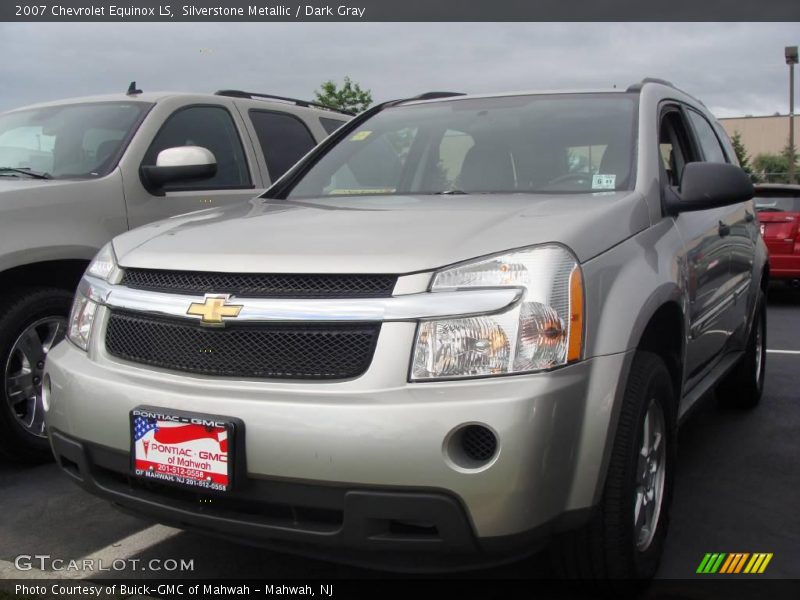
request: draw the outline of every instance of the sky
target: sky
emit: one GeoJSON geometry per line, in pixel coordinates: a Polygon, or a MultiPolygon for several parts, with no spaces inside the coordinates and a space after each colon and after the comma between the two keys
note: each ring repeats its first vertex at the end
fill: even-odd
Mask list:
{"type": "Polygon", "coordinates": [[[372,92],[375,101],[411,96],[430,90],[476,92],[546,89],[623,88],[647,76],[664,78],[702,100],[719,117],[788,113],[788,69],[784,61],[784,46],[800,44],[798,23],[252,23],[0,23],[0,112],[35,102],[101,93],[124,92],[132,79],[145,91],[165,90],[207,92],[219,89],[241,89],[309,99],[324,80],[340,81],[347,75],[372,92]]]}

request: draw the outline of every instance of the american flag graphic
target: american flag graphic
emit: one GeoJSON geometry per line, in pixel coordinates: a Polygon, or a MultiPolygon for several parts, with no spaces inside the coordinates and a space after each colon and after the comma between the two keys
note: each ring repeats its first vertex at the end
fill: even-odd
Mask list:
{"type": "Polygon", "coordinates": [[[134,440],[139,442],[149,431],[154,430],[154,441],[164,444],[177,444],[202,439],[213,439],[219,443],[221,451],[226,452],[228,448],[227,432],[224,428],[208,427],[197,424],[180,424],[173,426],[158,427],[156,419],[148,417],[134,417],[134,440]]]}
{"type": "Polygon", "coordinates": [[[134,440],[138,441],[148,433],[149,431],[158,429],[156,419],[147,417],[135,417],[134,422],[134,440]]]}

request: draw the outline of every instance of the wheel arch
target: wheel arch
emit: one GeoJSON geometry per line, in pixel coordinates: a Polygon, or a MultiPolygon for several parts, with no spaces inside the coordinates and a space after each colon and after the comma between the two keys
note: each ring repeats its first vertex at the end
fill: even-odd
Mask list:
{"type": "Polygon", "coordinates": [[[73,259],[65,259],[47,260],[28,263],[9,268],[0,273],[0,288],[7,292],[17,289],[38,286],[58,287],[70,291],[74,291],[82,275],[89,263],[89,259],[77,258],[73,259]]]}
{"type": "Polygon", "coordinates": [[[616,436],[620,412],[634,356],[637,351],[651,352],[659,356],[665,361],[673,383],[676,413],[682,392],[685,349],[686,321],[679,288],[675,283],[666,283],[654,290],[644,303],[636,318],[632,320],[628,334],[628,341],[619,373],[603,445],[595,449],[602,457],[593,492],[592,504],[596,504],[602,495],[608,471],[611,454],[616,436]]]}
{"type": "Polygon", "coordinates": [[[683,380],[683,370],[685,351],[685,339],[686,325],[683,312],[677,301],[669,300],[659,306],[648,320],[635,347],[638,351],[646,351],[657,355],[664,361],[671,376],[676,407],[682,394],[683,380]]]}

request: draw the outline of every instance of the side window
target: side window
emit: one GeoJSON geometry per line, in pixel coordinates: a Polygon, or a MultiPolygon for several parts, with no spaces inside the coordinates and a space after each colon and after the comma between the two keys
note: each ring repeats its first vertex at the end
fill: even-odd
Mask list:
{"type": "Polygon", "coordinates": [[[143,160],[143,165],[155,165],[158,153],[167,148],[192,145],[205,147],[214,154],[217,164],[217,171],[214,177],[197,181],[181,182],[166,188],[167,190],[216,189],[252,187],[244,151],[234,122],[228,110],[220,106],[192,106],[178,110],[169,117],[155,137],[143,160]]]}
{"type": "Polygon", "coordinates": [[[665,171],[668,185],[679,186],[683,168],[686,163],[696,160],[694,155],[685,124],[680,112],[675,109],[668,109],[662,116],[659,134],[659,146],[662,165],[665,171]]]}
{"type": "Polygon", "coordinates": [[[688,111],[689,118],[694,128],[700,146],[703,152],[706,161],[711,162],[724,163],[728,162],[718,139],[712,127],[706,119],[701,115],[693,110],[688,111]]]}
{"type": "Polygon", "coordinates": [[[329,135],[341,127],[346,121],[322,117],[319,118],[320,123],[324,129],[329,135]]]}
{"type": "Polygon", "coordinates": [[[303,156],[317,144],[307,127],[299,118],[287,113],[257,110],[253,108],[249,113],[265,158],[271,181],[275,181],[281,176],[303,156]]]}

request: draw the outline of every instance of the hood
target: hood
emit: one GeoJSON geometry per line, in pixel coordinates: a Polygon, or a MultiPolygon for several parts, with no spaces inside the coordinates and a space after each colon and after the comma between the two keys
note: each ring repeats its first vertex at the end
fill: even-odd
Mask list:
{"type": "Polygon", "coordinates": [[[643,197],[636,192],[563,195],[510,194],[506,195],[408,196],[348,197],[293,201],[257,198],[225,208],[201,211],[147,225],[116,238],[113,246],[122,267],[185,270],[247,272],[343,273],[350,272],[399,274],[429,270],[488,254],[540,243],[559,242],[571,248],[583,262],[648,226],[648,214],[643,197]]]}
{"type": "Polygon", "coordinates": [[[127,230],[127,219],[122,191],[121,176],[118,169],[105,177],[93,179],[38,179],[0,176],[0,271],[14,267],[35,262],[67,259],[88,260],[96,253],[97,249],[118,233],[127,230]]]}
{"type": "Polygon", "coordinates": [[[63,204],[65,193],[71,197],[76,194],[81,195],[90,185],[95,189],[99,188],[95,182],[99,181],[118,178],[115,172],[103,178],[93,179],[38,179],[25,176],[12,176],[0,175],[0,209],[4,214],[4,219],[8,216],[10,211],[20,211],[26,213],[33,210],[50,207],[57,203],[63,204]]]}
{"type": "Polygon", "coordinates": [[[4,174],[0,176],[0,208],[7,203],[7,199],[16,197],[20,194],[24,194],[28,193],[35,194],[42,189],[62,185],[68,180],[46,179],[38,179],[22,175],[16,176],[12,176],[4,174]]]}

